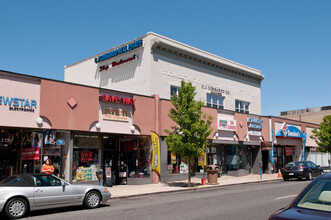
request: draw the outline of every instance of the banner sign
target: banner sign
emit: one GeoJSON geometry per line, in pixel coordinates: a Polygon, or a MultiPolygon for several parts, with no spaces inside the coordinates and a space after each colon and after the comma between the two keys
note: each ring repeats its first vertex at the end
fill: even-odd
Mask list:
{"type": "Polygon", "coordinates": [[[25,148],[21,149],[21,158],[22,162],[24,160],[39,160],[40,158],[40,148],[25,148]]]}
{"type": "Polygon", "coordinates": [[[151,134],[151,138],[153,151],[152,156],[152,169],[158,172],[159,175],[161,175],[161,168],[160,145],[160,138],[158,134],[152,131],[151,134]]]}
{"type": "Polygon", "coordinates": [[[292,126],[287,126],[285,122],[282,125],[281,129],[277,132],[276,137],[282,137],[287,138],[285,137],[298,138],[304,138],[304,136],[302,132],[296,127],[292,126]]]}
{"type": "Polygon", "coordinates": [[[218,121],[218,130],[236,131],[236,120],[225,120],[227,119],[223,120],[222,119],[218,121]]]}

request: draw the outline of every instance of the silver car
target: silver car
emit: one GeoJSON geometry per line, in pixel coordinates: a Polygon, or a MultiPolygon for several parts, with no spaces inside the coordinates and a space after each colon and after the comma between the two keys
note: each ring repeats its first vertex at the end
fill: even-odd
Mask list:
{"type": "Polygon", "coordinates": [[[99,206],[101,202],[105,202],[110,199],[111,195],[106,187],[94,185],[73,185],[55,176],[47,174],[24,174],[20,175],[16,175],[8,177],[0,181],[0,212],[3,211],[9,218],[19,218],[24,216],[28,211],[78,205],[84,205],[88,208],[95,208],[99,206]]]}

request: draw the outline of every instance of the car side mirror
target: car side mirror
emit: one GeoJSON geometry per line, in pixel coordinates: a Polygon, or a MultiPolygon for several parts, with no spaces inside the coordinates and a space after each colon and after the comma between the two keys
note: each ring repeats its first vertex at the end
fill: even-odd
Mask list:
{"type": "Polygon", "coordinates": [[[61,180],[62,186],[68,186],[70,184],[66,183],[68,182],[62,181],[61,180]]]}

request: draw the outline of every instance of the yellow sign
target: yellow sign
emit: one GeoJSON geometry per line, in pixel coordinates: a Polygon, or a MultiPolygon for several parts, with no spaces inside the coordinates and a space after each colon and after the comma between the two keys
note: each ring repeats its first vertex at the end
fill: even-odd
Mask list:
{"type": "Polygon", "coordinates": [[[129,121],[128,112],[128,110],[125,110],[117,108],[104,107],[102,113],[103,119],[106,120],[126,121],[129,121]]]}
{"type": "Polygon", "coordinates": [[[152,160],[152,169],[156,171],[161,175],[161,165],[160,148],[160,139],[159,135],[152,131],[151,134],[152,145],[153,149],[152,160]]]}
{"type": "Polygon", "coordinates": [[[198,161],[198,166],[202,167],[202,169],[204,169],[205,163],[205,153],[204,152],[199,156],[198,161]]]}

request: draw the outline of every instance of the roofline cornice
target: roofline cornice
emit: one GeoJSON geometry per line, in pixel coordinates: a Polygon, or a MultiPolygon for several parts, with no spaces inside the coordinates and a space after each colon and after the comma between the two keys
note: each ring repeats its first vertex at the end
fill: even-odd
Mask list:
{"type": "MultiPolygon", "coordinates": [[[[226,71],[259,81],[260,83],[264,79],[264,75],[260,74],[260,71],[240,64],[212,54],[197,49],[183,44],[186,47],[190,47],[186,50],[172,45],[162,40],[156,38],[152,40],[151,52],[158,50],[188,59],[192,60],[192,61],[207,65],[218,69],[226,71]]],[[[152,34],[156,36],[160,36],[154,33],[152,34]]],[[[175,43],[182,44],[177,42],[175,43]]]]}

